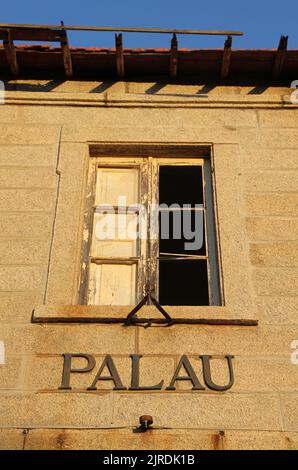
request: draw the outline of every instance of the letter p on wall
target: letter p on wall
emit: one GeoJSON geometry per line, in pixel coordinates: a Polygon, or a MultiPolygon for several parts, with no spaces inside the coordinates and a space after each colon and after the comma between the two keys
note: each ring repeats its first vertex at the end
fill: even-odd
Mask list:
{"type": "Polygon", "coordinates": [[[5,351],[4,342],[2,341],[0,341],[0,365],[3,364],[1,365],[5,364],[5,351]]]}

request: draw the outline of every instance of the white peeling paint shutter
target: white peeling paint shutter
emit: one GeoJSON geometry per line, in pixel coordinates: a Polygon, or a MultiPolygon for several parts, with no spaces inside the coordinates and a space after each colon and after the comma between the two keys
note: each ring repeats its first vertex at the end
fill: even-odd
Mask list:
{"type": "Polygon", "coordinates": [[[91,258],[89,280],[89,288],[88,303],[98,305],[132,305],[136,303],[137,259],[139,255],[138,250],[138,241],[135,236],[138,225],[138,214],[134,213],[133,206],[136,207],[139,201],[139,172],[137,168],[97,168],[95,207],[91,248],[91,258]]]}

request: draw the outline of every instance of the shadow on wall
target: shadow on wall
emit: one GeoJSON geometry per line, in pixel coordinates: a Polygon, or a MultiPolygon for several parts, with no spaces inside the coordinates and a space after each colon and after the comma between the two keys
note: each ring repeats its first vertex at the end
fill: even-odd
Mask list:
{"type": "Polygon", "coordinates": [[[31,83],[13,82],[15,81],[10,82],[10,81],[5,82],[5,89],[8,91],[18,91],[39,92],[48,92],[52,91],[63,83],[63,81],[61,80],[52,80],[45,83],[34,83],[36,84],[31,83]]]}
{"type": "MultiPolygon", "coordinates": [[[[146,94],[159,94],[162,96],[188,96],[202,98],[207,97],[210,92],[216,89],[219,84],[206,84],[201,87],[196,93],[186,94],[188,93],[179,94],[175,93],[159,93],[166,85],[170,84],[166,82],[157,82],[145,91],[146,94]]],[[[258,85],[248,92],[249,95],[259,95],[263,93],[268,89],[269,85],[262,84],[264,85],[258,85]]],[[[230,84],[226,86],[231,86],[230,84]]]]}
{"type": "MultiPolygon", "coordinates": [[[[32,83],[16,81],[8,81],[5,82],[5,88],[7,91],[42,92],[51,92],[58,88],[66,82],[66,80],[51,80],[44,83],[32,83]]],[[[144,94],[153,95],[158,94],[162,96],[180,96],[189,97],[206,98],[211,91],[215,90],[218,84],[203,84],[199,90],[193,93],[159,93],[168,85],[172,83],[170,82],[158,81],[150,86],[145,92],[137,93],[135,94],[144,94]]],[[[118,80],[107,80],[100,83],[94,88],[88,91],[90,93],[103,93],[109,90],[118,80]]],[[[261,84],[256,86],[247,93],[250,95],[259,95],[263,93],[268,89],[269,85],[265,84],[261,84]]],[[[227,86],[231,86],[231,84],[226,84],[227,86]]],[[[178,85],[181,83],[173,83],[178,85]]],[[[127,90],[128,94],[129,90],[127,90]]]]}
{"type": "MultiPolygon", "coordinates": [[[[45,92],[49,92],[53,91],[68,81],[66,80],[51,80],[44,83],[32,83],[16,81],[5,81],[5,89],[8,91],[12,91],[45,92]]],[[[90,93],[103,93],[106,91],[116,83],[116,81],[105,81],[99,82],[96,87],[87,91],[90,93]]]]}

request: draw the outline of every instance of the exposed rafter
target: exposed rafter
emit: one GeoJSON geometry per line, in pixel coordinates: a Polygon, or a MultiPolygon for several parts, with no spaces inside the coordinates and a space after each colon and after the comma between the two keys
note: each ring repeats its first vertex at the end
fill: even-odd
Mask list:
{"type": "Polygon", "coordinates": [[[11,31],[5,31],[4,34],[3,38],[3,42],[6,58],[8,62],[11,73],[13,76],[17,76],[19,73],[19,67],[17,59],[16,50],[14,46],[11,31]]]}
{"type": "Polygon", "coordinates": [[[177,77],[178,71],[178,43],[177,38],[175,33],[174,33],[171,41],[170,58],[170,78],[174,79],[177,77]]]}
{"type": "Polygon", "coordinates": [[[120,80],[126,77],[128,64],[135,64],[131,69],[135,74],[162,75],[166,69],[171,79],[181,78],[192,75],[197,76],[198,71],[203,76],[211,75],[217,68],[217,78],[251,80],[257,75],[262,78],[271,72],[271,79],[290,78],[298,66],[298,50],[287,50],[288,36],[281,36],[277,50],[232,50],[232,35],[243,35],[239,31],[218,31],[136,28],[123,28],[83,26],[65,26],[62,21],[60,25],[50,25],[0,24],[0,41],[3,41],[3,47],[0,47],[0,56],[4,74],[8,73],[12,76],[17,76],[28,71],[42,75],[46,69],[60,76],[62,67],[67,78],[73,77],[75,63],[75,75],[80,76],[92,75],[97,77],[98,73],[116,75],[120,80]],[[96,48],[89,49],[79,48],[70,48],[67,35],[67,30],[82,31],[115,31],[116,49],[96,48]],[[124,54],[122,32],[133,33],[159,33],[171,34],[171,44],[170,49],[154,49],[142,50],[126,49],[124,54]],[[226,39],[222,50],[214,50],[206,49],[198,50],[178,49],[178,34],[191,35],[189,34],[225,35],[226,39]],[[23,46],[16,45],[16,41],[41,42],[59,43],[62,47],[54,48],[44,47],[36,44],[23,46]]]}
{"type": "Polygon", "coordinates": [[[224,79],[228,77],[230,69],[231,58],[232,50],[232,36],[228,36],[225,42],[224,47],[222,62],[221,67],[221,79],[224,79]]]}
{"type": "MultiPolygon", "coordinates": [[[[71,54],[68,42],[67,34],[65,30],[61,30],[61,37],[60,39],[63,58],[63,62],[65,71],[65,74],[67,78],[72,78],[73,74],[73,71],[71,54]]],[[[63,26],[63,22],[61,22],[62,27],[63,26]]]]}
{"type": "MultiPolygon", "coordinates": [[[[11,74],[14,76],[18,75],[20,71],[17,59],[16,51],[13,40],[38,41],[42,42],[46,41],[55,42],[60,42],[63,59],[63,62],[66,76],[70,79],[73,75],[72,62],[71,55],[68,43],[67,34],[64,29],[55,30],[49,29],[39,29],[33,28],[20,27],[12,29],[4,29],[0,28],[0,39],[2,39],[6,57],[10,68],[11,74]]],[[[63,23],[61,23],[61,27],[63,27],[63,23]]]]}
{"type": "Polygon", "coordinates": [[[273,66],[272,75],[273,79],[276,80],[280,78],[286,58],[287,52],[288,36],[284,36],[282,35],[280,39],[279,45],[277,50],[276,53],[273,66]]]}
{"type": "Polygon", "coordinates": [[[116,64],[117,76],[120,78],[124,78],[125,72],[124,63],[123,44],[123,40],[121,32],[120,34],[115,34],[116,57],[116,64]]]}

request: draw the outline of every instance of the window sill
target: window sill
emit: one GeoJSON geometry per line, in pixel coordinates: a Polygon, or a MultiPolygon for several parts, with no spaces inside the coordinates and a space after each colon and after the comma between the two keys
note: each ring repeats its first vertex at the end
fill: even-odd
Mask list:
{"type": "MultiPolygon", "coordinates": [[[[39,305],[34,310],[32,314],[32,323],[71,323],[86,324],[90,323],[105,324],[124,324],[127,316],[134,306],[107,306],[73,305],[39,305]]],[[[257,326],[258,322],[255,311],[251,308],[239,309],[232,309],[225,306],[208,307],[202,306],[169,306],[165,308],[173,320],[173,324],[206,325],[257,326]]],[[[167,324],[166,320],[156,309],[153,305],[144,305],[138,313],[133,322],[135,324],[146,326],[146,324],[167,324]]]]}

